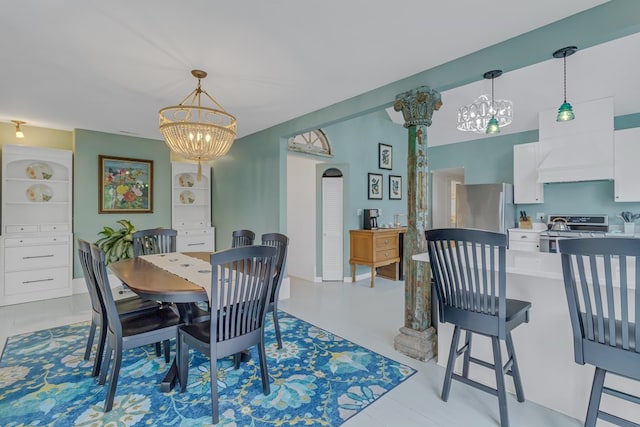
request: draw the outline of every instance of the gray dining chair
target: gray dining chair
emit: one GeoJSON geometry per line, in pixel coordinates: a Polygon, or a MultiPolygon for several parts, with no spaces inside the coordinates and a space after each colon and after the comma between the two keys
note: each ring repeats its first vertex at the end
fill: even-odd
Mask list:
{"type": "Polygon", "coordinates": [[[122,360],[123,352],[129,349],[163,341],[165,353],[165,362],[169,362],[170,351],[169,340],[176,337],[178,327],[181,323],[179,316],[169,308],[159,306],[156,310],[144,312],[123,318],[119,316],[112,293],[107,274],[104,253],[97,245],[91,244],[92,264],[99,291],[103,298],[107,321],[105,345],[105,352],[100,370],[99,385],[105,384],[111,357],[113,352],[113,362],[105,402],[104,411],[108,413],[112,408],[122,360]]]}
{"type": "MultiPolygon", "coordinates": [[[[89,294],[92,312],[90,328],[84,355],[84,360],[89,360],[93,346],[96,331],[98,327],[100,331],[92,373],[93,376],[98,376],[101,365],[106,335],[107,323],[108,322],[102,296],[99,290],[93,268],[91,250],[91,243],[82,239],[77,239],[78,251],[78,255],[83,272],[84,280],[89,294]]],[[[115,301],[116,309],[120,318],[138,314],[149,311],[157,310],[160,306],[159,302],[142,299],[138,295],[119,299],[115,301]]],[[[156,353],[160,355],[159,348],[156,353]]]]}
{"type": "Polygon", "coordinates": [[[176,252],[176,247],[177,231],[173,229],[154,228],[156,229],[136,230],[132,236],[133,240],[134,256],[147,255],[163,253],[176,252]]]}
{"type": "Polygon", "coordinates": [[[640,382],[640,295],[640,239],[628,238],[581,238],[559,240],[558,245],[561,255],[563,276],[573,335],[575,362],[582,365],[589,364],[596,367],[584,426],[595,426],[598,418],[619,426],[640,426],[640,424],[600,410],[602,393],[640,405],[640,396],[629,394],[604,385],[606,373],[611,373],[640,382]]]}
{"type": "Polygon", "coordinates": [[[210,259],[212,272],[211,277],[210,305],[213,310],[209,321],[181,326],[178,330],[177,361],[181,394],[185,391],[188,381],[189,359],[189,348],[193,348],[210,357],[211,396],[213,424],[217,424],[219,420],[217,385],[217,361],[225,356],[235,355],[255,345],[258,350],[263,392],[267,396],[270,392],[264,338],[264,326],[267,306],[269,300],[277,251],[274,247],[262,246],[247,246],[212,253],[210,259]]]}
{"type": "Polygon", "coordinates": [[[448,400],[452,380],[457,380],[498,397],[501,427],[507,427],[509,423],[504,374],[512,376],[518,401],[523,403],[525,399],[517,361],[511,331],[522,323],[529,321],[529,311],[532,305],[528,302],[506,298],[506,256],[507,238],[506,234],[473,229],[452,228],[425,230],[433,282],[435,287],[440,321],[453,324],[454,329],[441,397],[444,402],[448,400]],[[494,361],[490,363],[471,356],[473,333],[491,337],[494,361]],[[470,363],[495,370],[496,389],[469,378],[470,363]],[[463,356],[462,375],[453,372],[455,363],[458,356],[463,356]],[[508,360],[503,364],[501,350],[502,340],[506,345],[508,360]],[[458,348],[461,331],[465,331],[464,346],[458,348]]]}
{"type": "Polygon", "coordinates": [[[236,230],[232,232],[232,248],[235,248],[245,246],[249,246],[254,244],[255,237],[255,233],[253,231],[245,229],[239,229],[241,230],[236,230]]]}
{"type": "Polygon", "coordinates": [[[272,313],[277,343],[280,350],[282,347],[282,342],[280,328],[278,318],[278,302],[280,289],[283,277],[287,254],[289,239],[286,235],[278,233],[269,233],[261,235],[262,245],[277,247],[277,255],[274,273],[273,283],[267,309],[267,313],[272,313]]]}

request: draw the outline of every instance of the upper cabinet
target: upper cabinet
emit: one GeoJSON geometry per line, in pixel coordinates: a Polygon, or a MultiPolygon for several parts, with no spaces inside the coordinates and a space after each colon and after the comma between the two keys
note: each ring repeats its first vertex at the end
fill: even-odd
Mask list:
{"type": "Polygon", "coordinates": [[[640,187],[637,182],[640,182],[640,169],[638,166],[638,159],[640,159],[640,128],[634,128],[616,131],[615,136],[614,163],[615,167],[614,171],[615,177],[614,190],[616,202],[636,202],[640,201],[640,187]]]}
{"type": "Polygon", "coordinates": [[[574,120],[567,122],[556,122],[557,109],[539,112],[539,154],[538,181],[542,183],[553,182],[564,182],[613,179],[613,98],[609,97],[597,100],[575,104],[574,109],[576,116],[574,120]]]}
{"type": "Polygon", "coordinates": [[[539,143],[529,143],[527,144],[521,144],[513,146],[514,166],[514,202],[517,204],[527,204],[544,203],[543,183],[538,182],[538,153],[539,143]]]}

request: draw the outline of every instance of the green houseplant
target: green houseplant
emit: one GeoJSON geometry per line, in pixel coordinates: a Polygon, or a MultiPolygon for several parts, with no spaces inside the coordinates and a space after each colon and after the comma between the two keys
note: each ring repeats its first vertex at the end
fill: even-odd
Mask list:
{"type": "Polygon", "coordinates": [[[98,234],[101,238],[95,243],[101,250],[105,252],[105,260],[107,264],[116,261],[133,257],[133,241],[132,236],[135,231],[135,228],[129,220],[123,219],[116,222],[122,226],[120,229],[116,229],[106,226],[98,234]]]}

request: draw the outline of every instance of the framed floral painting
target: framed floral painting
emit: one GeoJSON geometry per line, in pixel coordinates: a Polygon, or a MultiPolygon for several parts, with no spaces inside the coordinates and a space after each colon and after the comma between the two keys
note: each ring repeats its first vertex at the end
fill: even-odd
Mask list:
{"type": "Polygon", "coordinates": [[[368,173],[368,199],[376,199],[381,200],[383,197],[383,175],[379,174],[372,173],[368,173]]]}
{"type": "Polygon", "coordinates": [[[100,155],[99,160],[99,213],[153,213],[152,199],[153,161],[100,155]]]}

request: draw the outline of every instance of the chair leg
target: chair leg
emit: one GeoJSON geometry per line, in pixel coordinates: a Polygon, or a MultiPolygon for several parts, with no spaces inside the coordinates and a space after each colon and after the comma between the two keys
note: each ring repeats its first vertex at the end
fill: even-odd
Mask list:
{"type": "Polygon", "coordinates": [[[465,347],[466,349],[464,353],[463,364],[463,371],[462,376],[469,379],[469,371],[471,352],[472,338],[473,334],[469,331],[465,331],[465,347]]]}
{"type": "Polygon", "coordinates": [[[84,356],[84,360],[89,360],[93,343],[94,338],[96,330],[96,324],[92,321],[91,323],[88,337],[84,356]]]}
{"type": "Polygon", "coordinates": [[[114,351],[114,359],[107,392],[107,396],[105,400],[105,405],[104,412],[109,412],[112,408],[115,395],[116,388],[119,376],[119,371],[121,366],[123,349],[121,343],[116,343],[114,351]]]}
{"type": "Polygon", "coordinates": [[[509,425],[507,404],[503,368],[501,353],[500,342],[499,338],[496,336],[491,337],[494,357],[494,368],[496,379],[496,388],[499,405],[501,427],[508,427],[509,425]]]}
{"type": "Polygon", "coordinates": [[[169,340],[165,340],[164,342],[163,340],[163,345],[165,360],[166,364],[170,362],[170,342],[169,340]]]}
{"type": "Polygon", "coordinates": [[[272,311],[274,328],[275,328],[275,333],[278,345],[278,349],[282,349],[282,343],[281,334],[280,330],[278,317],[277,312],[277,308],[275,305],[272,311]]]}
{"type": "Polygon", "coordinates": [[[162,355],[161,344],[160,342],[156,342],[155,344],[155,348],[156,356],[159,357],[162,355]]]}
{"type": "Polygon", "coordinates": [[[112,350],[111,345],[108,340],[106,343],[106,348],[105,353],[103,357],[102,365],[100,369],[100,375],[98,383],[100,385],[105,385],[106,379],[109,363],[111,359],[112,350]]]}
{"type": "Polygon", "coordinates": [[[180,330],[178,333],[177,341],[176,360],[178,376],[179,384],[180,382],[179,392],[182,393],[186,390],[188,379],[189,361],[188,356],[189,348],[184,339],[184,336],[180,330]]]}
{"type": "Polygon", "coordinates": [[[103,325],[100,328],[100,333],[96,356],[92,373],[94,377],[99,375],[104,353],[104,349],[106,337],[106,329],[103,325]]]}
{"type": "Polygon", "coordinates": [[[597,418],[602,394],[603,386],[605,378],[606,370],[596,367],[588,406],[587,415],[585,422],[585,427],[592,427],[596,425],[597,418]]]}
{"type": "Polygon", "coordinates": [[[261,376],[263,388],[263,394],[266,395],[270,394],[270,385],[269,380],[268,369],[266,361],[266,353],[264,343],[262,340],[258,345],[259,359],[261,372],[261,376]]]}
{"type": "Polygon", "coordinates": [[[447,366],[441,395],[441,399],[446,402],[448,399],[452,380],[453,370],[455,363],[458,343],[460,336],[460,330],[459,326],[455,326],[450,348],[447,366]]]}
{"type": "Polygon", "coordinates": [[[518,402],[524,402],[525,398],[518,365],[514,346],[512,338],[511,332],[508,332],[505,340],[508,356],[508,358],[512,361],[511,370],[511,375],[513,379],[517,398],[518,402]]]}
{"type": "Polygon", "coordinates": [[[213,424],[217,424],[219,422],[218,401],[217,378],[217,361],[216,354],[211,353],[210,360],[211,394],[212,414],[213,424]]]}
{"type": "Polygon", "coordinates": [[[233,357],[234,361],[234,368],[235,370],[239,369],[241,361],[242,355],[241,351],[237,353],[235,353],[233,357]]]}

